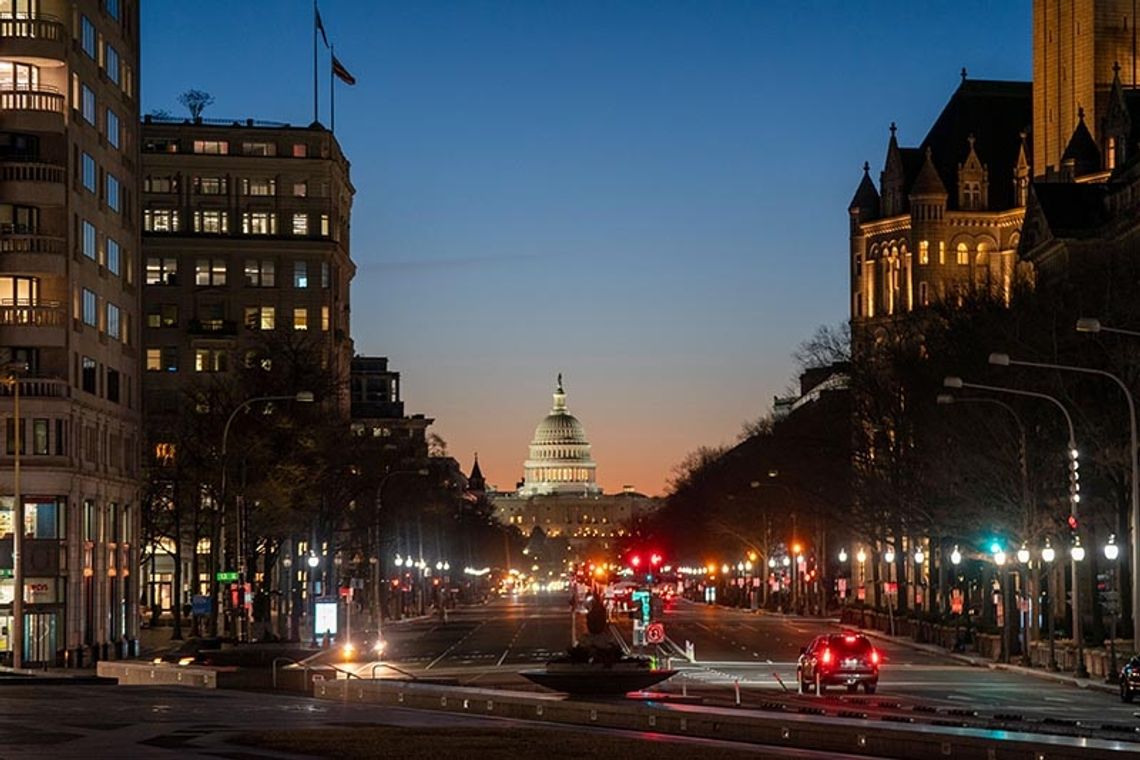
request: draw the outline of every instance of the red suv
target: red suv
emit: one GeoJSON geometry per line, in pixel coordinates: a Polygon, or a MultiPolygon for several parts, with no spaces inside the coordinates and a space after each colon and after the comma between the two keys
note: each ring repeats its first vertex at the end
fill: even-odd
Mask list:
{"type": "Polygon", "coordinates": [[[818,694],[822,694],[828,685],[844,685],[849,693],[854,693],[861,684],[867,694],[873,694],[877,687],[880,663],[882,656],[867,637],[856,633],[845,633],[817,636],[806,648],[802,649],[797,666],[797,677],[801,694],[813,689],[818,694]]]}

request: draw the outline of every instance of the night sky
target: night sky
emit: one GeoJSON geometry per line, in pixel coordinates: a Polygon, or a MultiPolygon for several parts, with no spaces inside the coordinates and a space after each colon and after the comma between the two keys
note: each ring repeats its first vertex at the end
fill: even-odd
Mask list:
{"type": "MultiPolygon", "coordinates": [[[[320,9],[331,43],[359,84],[337,88],[336,133],[352,165],[355,196],[351,249],[358,268],[352,291],[352,330],[358,354],[386,355],[402,376],[407,413],[426,413],[466,470],[476,450],[489,483],[510,489],[520,477],[534,427],[549,409],[556,373],[564,372],[569,409],[584,423],[607,492],[629,483],[650,494],[663,492],[673,466],[697,446],[734,442],[746,421],[765,415],[796,374],[791,352],[821,324],[837,324],[848,317],[847,207],[867,159],[877,180],[892,119],[904,145],[916,145],[957,85],[963,65],[973,78],[1029,80],[1031,72],[1030,1],[619,1],[324,0],[320,9]]],[[[191,87],[216,97],[205,117],[267,119],[307,125],[312,119],[312,5],[306,0],[250,2],[142,2],[143,109],[180,113],[176,95],[191,87]]],[[[329,51],[320,47],[321,122],[328,124],[329,51]]]]}

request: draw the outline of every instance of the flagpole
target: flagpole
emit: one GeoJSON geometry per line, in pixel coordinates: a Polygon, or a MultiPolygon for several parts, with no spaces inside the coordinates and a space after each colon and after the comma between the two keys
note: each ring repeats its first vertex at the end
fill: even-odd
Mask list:
{"type": "Polygon", "coordinates": [[[335,93],[334,68],[331,61],[335,59],[335,45],[330,45],[330,133],[335,133],[335,93]]]}
{"type": "Polygon", "coordinates": [[[317,0],[313,0],[313,103],[314,123],[318,122],[319,118],[318,101],[318,70],[317,47],[317,33],[319,13],[317,6],[317,0]]]}

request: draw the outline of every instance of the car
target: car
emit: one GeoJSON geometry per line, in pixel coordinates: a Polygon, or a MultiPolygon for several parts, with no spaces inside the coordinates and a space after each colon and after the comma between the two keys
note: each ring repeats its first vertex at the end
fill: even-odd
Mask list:
{"type": "Polygon", "coordinates": [[[1124,664],[1119,675],[1120,698],[1123,702],[1131,703],[1138,691],[1140,693],[1140,656],[1133,656],[1124,664]]]}
{"type": "Polygon", "coordinates": [[[854,693],[861,685],[868,695],[876,692],[882,655],[865,635],[850,632],[817,636],[807,647],[802,649],[797,665],[797,678],[801,695],[813,689],[817,695],[823,694],[828,685],[845,686],[849,693],[854,693]]]}

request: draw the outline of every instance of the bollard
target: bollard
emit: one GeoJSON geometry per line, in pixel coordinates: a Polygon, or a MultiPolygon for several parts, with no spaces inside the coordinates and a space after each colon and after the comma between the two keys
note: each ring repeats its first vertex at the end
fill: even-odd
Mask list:
{"type": "Polygon", "coordinates": [[[741,701],[740,682],[739,678],[734,678],[735,703],[737,706],[741,705],[741,701]]]}

